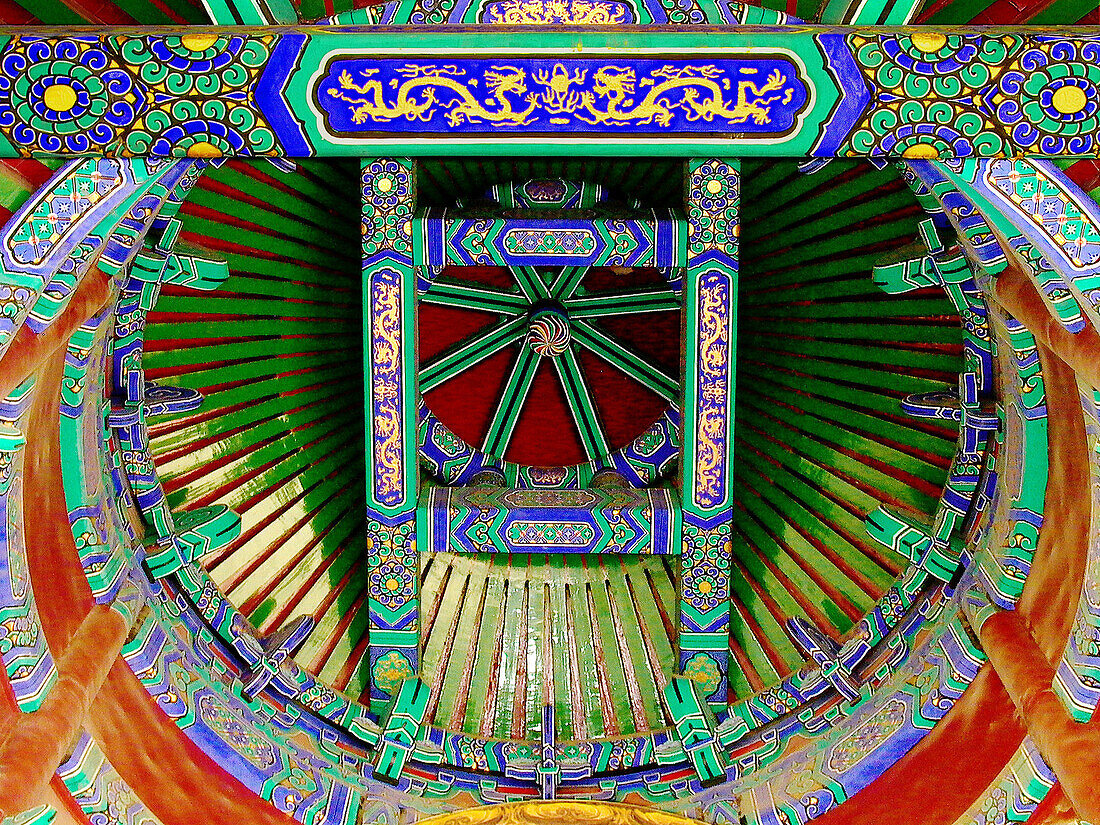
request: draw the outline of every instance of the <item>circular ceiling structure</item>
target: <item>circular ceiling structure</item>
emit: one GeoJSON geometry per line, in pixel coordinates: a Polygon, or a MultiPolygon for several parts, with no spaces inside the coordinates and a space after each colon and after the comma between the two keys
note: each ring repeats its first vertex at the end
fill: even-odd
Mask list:
{"type": "MultiPolygon", "coordinates": [[[[972,752],[967,776],[927,804],[926,822],[1053,822],[1067,810],[1055,733],[1016,716],[1010,662],[1038,650],[1060,714],[1084,731],[1095,707],[1096,571],[1090,506],[1100,399],[1089,365],[1092,267],[1100,260],[1100,209],[1088,194],[1100,181],[1092,161],[941,161],[909,155],[904,162],[740,160],[733,362],[736,381],[726,524],[705,539],[726,567],[688,569],[664,551],[562,552],[540,531],[537,552],[446,552],[431,531],[519,531],[508,518],[587,509],[615,543],[644,517],[652,548],[688,542],[695,523],[672,511],[680,493],[691,316],[684,311],[686,266],[601,262],[596,266],[417,266],[413,301],[417,474],[424,487],[409,546],[368,507],[372,450],[370,280],[363,275],[358,161],[304,159],[282,167],[259,161],[2,161],[9,256],[58,254],[36,222],[117,197],[127,219],[64,254],[94,258],[78,278],[59,265],[0,360],[0,496],[6,510],[0,647],[7,674],[1,704],[34,716],[71,673],[70,652],[100,617],[122,654],[64,756],[53,791],[76,821],[183,822],[207,789],[212,822],[578,822],[909,822],[963,747],[972,752]],[[720,673],[708,656],[682,657],[684,592],[729,602],[720,673]],[[400,656],[378,655],[377,604],[401,608],[415,594],[416,669],[400,656]]],[[[684,210],[685,164],[660,158],[418,159],[416,207],[473,222],[526,217],[643,223],[637,212],[684,210]]],[[[196,6],[173,2],[106,6],[90,15],[97,24],[204,22],[196,6]]],[[[956,2],[929,5],[921,22],[1006,22],[956,2]]],[[[1088,79],[1060,84],[1051,104],[1068,117],[1086,110],[1088,79]]],[[[14,23],[64,23],[88,11],[66,6],[35,21],[20,7],[0,11],[14,23]]],[[[55,83],[42,97],[50,111],[71,111],[83,101],[55,83]]],[[[345,10],[338,23],[363,23],[383,12],[345,10]]],[[[778,12],[740,9],[753,23],[782,21],[778,12]]],[[[342,12],[319,2],[302,19],[342,12]]],[[[5,283],[15,318],[23,299],[5,283]]],[[[1076,14],[1067,3],[1035,14],[1076,14]]],[[[912,39],[927,54],[940,42],[912,39]]]]}
{"type": "MultiPolygon", "coordinates": [[[[743,230],[739,329],[736,487],[734,607],[743,620],[733,632],[739,687],[732,697],[746,696],[799,668],[804,658],[783,627],[789,618],[801,615],[840,637],[875,604],[906,563],[867,535],[862,516],[883,502],[924,512],[933,509],[955,448],[951,423],[908,419],[899,409],[901,398],[950,383],[961,366],[962,336],[953,306],[933,288],[899,300],[874,287],[865,268],[911,240],[921,211],[898,175],[851,161],[808,179],[791,163],[771,162],[744,171],[743,209],[763,217],[743,230]],[[792,183],[802,188],[800,212],[782,217],[791,204],[780,194],[792,183]],[[787,221],[804,233],[807,242],[779,246],[787,221]]],[[[283,283],[265,303],[252,284],[277,282],[274,275],[224,286],[210,299],[167,287],[147,323],[146,374],[150,381],[195,389],[206,397],[202,409],[150,428],[150,445],[173,511],[222,502],[242,515],[242,538],[202,560],[215,583],[263,633],[307,611],[316,626],[296,659],[340,691],[363,692],[364,601],[361,532],[347,494],[362,483],[362,425],[349,404],[362,346],[357,323],[339,324],[339,291],[311,303],[304,272],[282,263],[283,283]],[[188,306],[211,308],[212,298],[227,312],[188,314],[188,306]],[[296,317],[280,315],[297,288],[296,317]],[[351,373],[342,383],[334,372],[342,366],[351,373]]],[[[569,702],[578,729],[595,736],[656,729],[668,722],[659,702],[659,676],[676,646],[667,618],[675,609],[679,570],[658,558],[432,557],[423,559],[423,596],[431,618],[423,640],[426,661],[438,662],[440,711],[450,725],[481,735],[529,736],[538,732],[541,708],[520,695],[507,703],[489,703],[489,695],[524,684],[528,696],[552,689],[569,702]],[[576,649],[546,672],[560,648],[576,649]],[[506,653],[523,639],[524,655],[506,653]],[[608,610],[620,624],[607,627],[608,610]]],[[[243,227],[271,225],[269,215],[236,206],[238,241],[243,227]]],[[[355,318],[357,290],[349,285],[343,312],[355,318]]],[[[525,341],[518,337],[500,359],[508,365],[525,341]]],[[[234,163],[206,180],[245,171],[234,163]]],[[[459,338],[466,330],[445,321],[444,332],[459,338]]],[[[436,353],[424,347],[421,327],[421,363],[436,353]]],[[[571,421],[559,408],[559,431],[571,421]]],[[[633,420],[646,428],[648,411],[633,420]]],[[[481,385],[459,378],[459,388],[481,385]]]]}

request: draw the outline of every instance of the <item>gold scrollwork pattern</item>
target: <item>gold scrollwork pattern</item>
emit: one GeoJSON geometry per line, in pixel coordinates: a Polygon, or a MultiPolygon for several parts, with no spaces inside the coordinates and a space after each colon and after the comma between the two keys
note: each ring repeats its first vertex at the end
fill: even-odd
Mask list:
{"type": "Polygon", "coordinates": [[[727,436],[730,393],[729,381],[731,362],[729,305],[730,301],[730,285],[728,275],[720,272],[708,272],[699,284],[698,318],[699,332],[698,357],[699,404],[696,422],[695,485],[692,493],[695,504],[700,508],[709,509],[720,505],[726,497],[727,455],[729,448],[727,436]]]}
{"type": "Polygon", "coordinates": [[[729,433],[732,390],[732,326],[737,272],[739,189],[739,173],[732,163],[718,158],[691,162],[688,179],[688,203],[689,263],[695,271],[690,293],[696,312],[694,352],[696,381],[687,403],[695,408],[693,470],[690,500],[701,513],[710,512],[726,504],[730,452],[729,433]]]}
{"type": "Polygon", "coordinates": [[[471,809],[435,816],[423,821],[422,825],[700,825],[698,821],[651,809],[617,803],[581,801],[580,800],[511,803],[471,809]]]}
{"type": "Polygon", "coordinates": [[[387,251],[403,257],[411,257],[411,222],[414,205],[415,178],[411,161],[406,159],[379,159],[365,163],[362,171],[361,184],[363,196],[362,221],[363,256],[365,261],[387,251]]]}
{"type": "Polygon", "coordinates": [[[405,497],[405,452],[409,447],[403,440],[403,417],[404,395],[401,340],[402,328],[401,274],[391,267],[379,267],[372,272],[370,286],[370,318],[372,371],[369,379],[372,410],[373,437],[372,442],[375,498],[387,506],[399,506],[405,497]]]}
{"type": "Polygon", "coordinates": [[[408,451],[414,449],[406,419],[409,413],[409,365],[406,361],[409,347],[404,290],[412,275],[411,254],[411,223],[415,186],[413,163],[407,159],[385,158],[364,162],[361,181],[363,197],[362,227],[363,269],[366,285],[364,310],[367,316],[367,410],[371,425],[370,451],[373,461],[373,503],[389,510],[404,508],[410,501],[415,480],[408,478],[408,451]]]}
{"type": "Polygon", "coordinates": [[[629,7],[622,3],[610,2],[593,2],[589,0],[504,0],[487,6],[489,22],[496,24],[515,25],[549,25],[554,24],[577,25],[613,25],[635,21],[626,19],[629,7]]]}

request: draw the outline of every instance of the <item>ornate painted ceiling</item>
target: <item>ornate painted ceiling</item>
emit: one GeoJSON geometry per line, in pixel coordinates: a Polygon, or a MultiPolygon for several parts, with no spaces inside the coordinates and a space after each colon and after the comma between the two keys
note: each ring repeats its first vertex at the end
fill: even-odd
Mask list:
{"type": "MultiPolygon", "coordinates": [[[[114,603],[127,620],[120,653],[52,784],[64,813],[82,822],[226,822],[395,823],[452,812],[449,822],[561,821],[548,809],[516,814],[476,806],[543,797],[614,800],[716,822],[1060,822],[1077,815],[1062,789],[1058,726],[1016,718],[1014,682],[997,657],[1027,659],[1004,615],[1020,616],[1063,712],[1087,747],[1096,693],[1092,496],[1097,417],[1091,270],[1073,280],[1023,228],[991,218],[977,166],[937,164],[918,156],[905,168],[867,160],[741,159],[739,189],[736,390],[728,530],[720,540],[728,559],[728,678],[681,657],[683,571],[677,554],[439,552],[423,543],[414,569],[372,578],[380,535],[365,507],[372,463],[363,406],[372,389],[365,336],[360,166],[358,159],[234,160],[181,172],[178,225],[134,238],[151,254],[171,230],[194,268],[145,292],[110,269],[110,242],[98,269],[46,318],[1,361],[7,555],[0,646],[7,673],[0,702],[32,717],[75,666],[67,658],[92,602],[114,603]],[[372,611],[402,574],[419,587],[416,680],[400,659],[371,654],[386,635],[372,611]],[[138,478],[158,480],[176,532],[205,542],[184,565],[164,554],[138,478]],[[145,465],[137,425],[120,405],[135,335],[149,430],[145,465]],[[135,584],[113,551],[143,545],[148,582],[135,584]],[[983,404],[942,395],[969,372],[983,404]]],[[[529,298],[521,274],[493,265],[443,269],[415,311],[423,422],[422,473],[448,491],[448,441],[509,462],[493,485],[538,486],[525,466],[578,465],[668,434],[669,458],[651,461],[656,492],[676,486],[680,392],[688,321],[660,263],[643,268],[598,267],[556,292],[558,271],[534,272],[549,292],[529,298]],[[511,415],[501,416],[510,374],[536,331],[545,353],[577,352],[574,371],[541,362],[511,415]],[[446,359],[513,317],[520,346],[465,360],[446,359]],[[600,358],[596,335],[614,336],[615,352],[600,358]]],[[[677,159],[570,156],[552,158],[428,157],[417,162],[417,205],[463,215],[515,207],[503,190],[526,181],[579,181],[622,210],[682,210],[687,173],[677,159]]],[[[10,26],[186,26],[212,23],[206,7],[186,0],[0,0],[0,20],[10,26]]],[[[1003,173],[1022,203],[1036,185],[1083,230],[1060,247],[1092,250],[1100,165],[1072,153],[1034,168],[1024,161],[1003,173]]],[[[1100,24],[1090,0],[949,0],[928,4],[911,22],[948,26],[1100,24]]],[[[0,218],[16,221],[64,168],[61,159],[0,160],[0,218]]],[[[278,13],[358,25],[405,13],[308,0],[278,13]]],[[[752,21],[857,19],[806,0],[750,10],[752,21]]],[[[664,814],[579,807],[576,821],[639,821],[664,814]]],[[[208,34],[182,34],[182,49],[218,51],[208,34]]],[[[0,61],[8,86],[35,69],[0,61]]],[[[101,169],[88,167],[71,184],[101,187],[101,169]]],[[[628,498],[590,479],[595,466],[573,486],[628,498]]],[[[959,51],[944,35],[917,51],[959,51]]],[[[476,491],[477,457],[457,472],[476,491]]],[[[416,6],[443,19],[455,4],[416,6]]]]}

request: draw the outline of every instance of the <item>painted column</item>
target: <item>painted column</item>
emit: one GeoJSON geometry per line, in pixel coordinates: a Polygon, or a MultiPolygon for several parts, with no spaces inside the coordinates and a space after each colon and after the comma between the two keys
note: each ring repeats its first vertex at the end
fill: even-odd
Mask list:
{"type": "Polygon", "coordinates": [[[684,418],[682,476],[683,535],[679,638],[681,670],[700,685],[700,692],[712,706],[725,706],[728,686],[730,591],[729,583],[733,453],[739,205],[739,165],[735,159],[695,159],[688,161],[686,203],[689,226],[688,265],[684,282],[685,317],[684,354],[684,418]]]}
{"type": "Polygon", "coordinates": [[[415,512],[418,487],[417,466],[415,384],[415,300],[411,237],[416,185],[414,161],[402,158],[375,158],[362,161],[362,259],[367,490],[366,533],[368,577],[370,695],[374,706],[389,700],[403,680],[418,670],[418,603],[419,569],[415,535],[415,512]]]}
{"type": "Polygon", "coordinates": [[[84,724],[92,703],[100,691],[125,642],[129,627],[126,619],[119,611],[97,604],[86,616],[57,662],[58,678],[40,707],[32,713],[15,714],[6,721],[0,737],[0,819],[28,810],[39,798],[84,724]]]}
{"type": "Polygon", "coordinates": [[[1100,773],[1100,727],[1095,716],[1085,724],[1075,721],[1056,694],[1055,669],[1032,635],[1024,618],[1014,610],[977,611],[972,603],[964,603],[968,619],[978,635],[989,662],[1016,708],[1018,717],[1023,723],[1043,758],[1054,772],[1078,815],[1083,821],[1100,822],[1100,787],[1095,780],[1100,773]]]}

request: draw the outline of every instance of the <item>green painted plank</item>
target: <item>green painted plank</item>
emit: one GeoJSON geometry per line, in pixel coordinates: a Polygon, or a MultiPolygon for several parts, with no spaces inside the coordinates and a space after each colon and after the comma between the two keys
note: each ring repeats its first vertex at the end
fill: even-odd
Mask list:
{"type": "MultiPolygon", "coordinates": [[[[739,501],[744,509],[735,513],[734,519],[741,531],[759,555],[769,560],[786,580],[786,584],[779,585],[782,589],[806,599],[826,616],[833,627],[841,631],[847,630],[853,620],[798,563],[799,558],[813,563],[816,572],[824,574],[843,593],[845,589],[866,606],[872,601],[833,566],[789,523],[765,505],[754,493],[754,488],[742,482],[734,485],[740,493],[739,501]],[[782,537],[783,544],[776,540],[775,536],[782,537]]],[[[800,606],[796,609],[802,614],[806,611],[800,606]]]]}
{"type": "Polygon", "coordinates": [[[571,697],[574,691],[581,686],[573,684],[569,663],[569,649],[570,639],[566,623],[566,581],[572,577],[572,570],[565,567],[570,554],[551,554],[546,557],[546,567],[548,574],[546,584],[550,591],[550,632],[555,674],[553,689],[553,699],[557,729],[562,740],[570,740],[576,738],[571,697]]]}
{"type": "Polygon", "coordinates": [[[277,302],[266,298],[254,298],[237,295],[221,295],[215,292],[209,295],[175,296],[171,311],[192,314],[217,314],[283,318],[337,319],[342,318],[354,319],[361,314],[361,309],[349,304],[300,303],[296,301],[277,302]]]}
{"type": "Polygon", "coordinates": [[[329,415],[309,409],[302,412],[300,425],[306,428],[286,435],[284,422],[276,421],[259,425],[276,440],[254,450],[238,454],[236,458],[173,490],[168,496],[173,508],[182,507],[185,502],[215,494],[240,477],[245,470],[274,463],[270,469],[237,486],[227,501],[231,507],[262,491],[276,479],[292,473],[321,458],[325,453],[354,438],[348,436],[352,422],[361,417],[361,411],[353,409],[342,415],[329,415]],[[319,443],[309,447],[301,447],[306,443],[320,438],[319,443]],[[314,415],[319,415],[319,420],[311,422],[314,415]]]}
{"type": "MultiPolygon", "coordinates": [[[[603,576],[595,576],[588,591],[593,607],[594,617],[602,617],[592,629],[594,634],[599,637],[604,655],[604,660],[610,682],[611,700],[617,719],[619,733],[630,733],[638,730],[629,699],[625,689],[625,678],[623,665],[610,615],[611,608],[605,582],[603,576]]],[[[593,562],[594,566],[600,565],[598,556],[593,562]]]]}
{"type": "Polygon", "coordinates": [[[662,706],[662,685],[658,685],[650,666],[641,625],[643,619],[636,610],[626,584],[627,571],[621,557],[601,557],[609,572],[607,579],[617,610],[618,619],[622,629],[622,639],[626,646],[631,662],[645,715],[644,720],[635,720],[636,730],[647,730],[659,727],[663,716],[658,711],[662,706]]]}
{"type": "Polygon", "coordinates": [[[60,0],[14,0],[17,4],[38,18],[41,24],[48,26],[82,25],[88,22],[85,18],[69,8],[60,0]]]}
{"type": "Polygon", "coordinates": [[[738,341],[742,351],[752,353],[758,348],[763,349],[781,346],[788,353],[819,355],[825,350],[835,359],[889,367],[927,369],[957,374],[961,365],[961,355],[935,351],[923,347],[898,344],[875,346],[865,343],[850,344],[843,341],[829,341],[826,349],[820,342],[807,336],[801,339],[793,337],[763,334],[757,331],[739,330],[738,341]]]}
{"type": "MultiPolygon", "coordinates": [[[[503,572],[493,571],[489,592],[481,618],[476,647],[476,657],[466,707],[466,712],[462,722],[464,730],[481,735],[491,735],[496,718],[487,719],[485,714],[486,694],[490,684],[490,672],[498,669],[496,660],[498,640],[502,633],[507,634],[511,631],[511,640],[515,642],[516,632],[514,624],[509,628],[509,618],[517,617],[522,601],[522,588],[514,587],[510,565],[503,572]],[[505,580],[509,585],[505,591],[505,580]]],[[[496,694],[509,690],[509,685],[497,685],[496,694]]],[[[506,651],[515,649],[505,646],[506,651]]],[[[511,688],[514,695],[514,683],[511,688]]]]}
{"type": "Polygon", "coordinates": [[[499,603],[503,590],[503,580],[499,577],[488,578],[474,574],[472,560],[460,559],[469,577],[469,584],[464,601],[460,609],[460,622],[456,633],[445,653],[446,669],[440,694],[437,717],[440,723],[453,729],[466,730],[465,715],[456,715],[455,707],[464,695],[463,681],[467,658],[475,655],[482,626],[481,607],[482,601],[499,603]]]}
{"type": "Polygon", "coordinates": [[[277,355],[296,355],[306,346],[313,350],[341,350],[346,358],[346,343],[337,336],[325,338],[313,338],[306,343],[301,339],[279,339],[256,341],[239,341],[194,347],[178,350],[162,350],[144,353],[144,363],[147,369],[162,369],[214,362],[245,361],[252,359],[267,359],[277,355]]]}
{"type": "MultiPolygon", "coordinates": [[[[296,554],[315,541],[300,561],[284,574],[262,602],[265,614],[262,618],[254,613],[248,616],[258,627],[262,627],[266,617],[291,605],[297,613],[313,613],[350,566],[358,560],[364,548],[361,539],[361,514],[357,511],[363,492],[352,486],[315,509],[310,518],[309,531],[298,531],[286,538],[282,546],[288,547],[296,554]],[[312,576],[332,554],[338,554],[324,574],[300,595],[312,576]]],[[[255,591],[242,594],[241,603],[255,595],[255,591]]],[[[211,574],[213,578],[221,584],[217,575],[211,574]]],[[[264,626],[265,632],[273,629],[264,626]]]]}
{"type": "Polygon", "coordinates": [[[265,378],[301,370],[312,370],[321,371],[333,367],[349,374],[346,351],[332,352],[317,352],[277,359],[261,359],[178,374],[161,380],[154,375],[149,377],[171,385],[200,389],[237,381],[246,381],[265,378]]]}
{"type": "MultiPolygon", "coordinates": [[[[920,375],[908,375],[884,366],[861,366],[828,357],[815,357],[780,351],[771,351],[756,347],[740,356],[747,362],[800,372],[822,379],[831,377],[855,394],[863,406],[888,411],[892,408],[897,413],[900,409],[900,396],[937,390],[943,388],[943,382],[920,375]]],[[[953,442],[958,428],[945,422],[926,422],[941,429],[940,437],[953,442]]],[[[961,357],[958,366],[962,366],[961,357]]]]}
{"type": "MultiPolygon", "coordinates": [[[[766,685],[778,680],[788,669],[793,669],[797,660],[797,652],[792,649],[785,652],[779,645],[774,645],[781,660],[778,664],[773,662],[757,634],[745,623],[733,628],[734,636],[745,651],[753,667],[766,685]]],[[[746,580],[739,566],[733,563],[730,573],[731,591],[742,604],[765,638],[774,641],[786,638],[784,632],[768,608],[756,594],[746,580]]]]}
{"type": "Polygon", "coordinates": [[[595,637],[586,595],[591,576],[582,559],[570,560],[575,566],[579,566],[580,581],[574,581],[567,593],[567,600],[571,607],[571,620],[574,637],[577,641],[578,672],[582,681],[578,688],[584,711],[584,715],[589,724],[588,735],[597,735],[602,732],[607,732],[612,721],[604,716],[601,700],[601,692],[595,646],[592,641],[595,637]]]}
{"type": "Polygon", "coordinates": [[[322,325],[317,323],[315,316],[297,320],[285,318],[275,320],[261,319],[157,322],[146,328],[145,341],[169,341],[185,347],[188,341],[194,339],[230,339],[268,334],[261,331],[273,324],[282,336],[316,336],[339,335],[348,337],[362,328],[353,317],[343,324],[335,319],[329,319],[322,325]]]}
{"type": "Polygon", "coordinates": [[[738,460],[745,462],[738,467],[738,474],[778,513],[827,547],[849,567],[859,571],[870,583],[873,592],[868,593],[800,535],[796,542],[802,553],[813,558],[814,569],[822,573],[854,604],[866,613],[873,602],[895,579],[893,572],[875,565],[847,536],[864,537],[866,533],[862,519],[853,515],[820,492],[818,488],[805,483],[751,451],[747,450],[738,460]]]}
{"type": "MultiPolygon", "coordinates": [[[[343,260],[350,260],[350,254],[338,254],[318,246],[289,239],[283,236],[275,236],[233,225],[229,238],[235,244],[263,251],[271,255],[280,256],[303,263],[330,266],[343,260]]],[[[215,237],[221,237],[221,224],[213,220],[188,213],[182,230],[215,237]]]]}
{"type": "Polygon", "coordinates": [[[282,380],[255,382],[211,396],[211,409],[217,409],[216,402],[231,400],[233,404],[248,404],[242,408],[161,435],[154,430],[151,442],[153,453],[164,463],[159,467],[163,479],[168,479],[204,466],[225,454],[225,447],[254,443],[267,435],[251,430],[255,424],[276,419],[285,426],[287,416],[300,408],[317,404],[323,405],[319,412],[336,412],[346,407],[346,394],[354,384],[348,383],[318,387],[302,386],[301,379],[314,378],[308,375],[291,376],[299,381],[287,381],[284,389],[282,380]],[[191,447],[186,455],[170,460],[162,458],[165,454],[213,438],[218,438],[217,447],[191,447]],[[251,397],[258,388],[263,388],[264,396],[251,397]],[[225,435],[234,431],[239,431],[236,437],[225,435]]]}
{"type": "MultiPolygon", "coordinates": [[[[432,691],[437,693],[439,700],[439,711],[437,715],[441,724],[451,724],[450,712],[461,676],[461,665],[456,665],[452,658],[456,639],[465,639],[470,637],[462,635],[462,620],[467,625],[466,632],[473,631],[469,626],[472,620],[469,614],[473,612],[469,596],[476,586],[469,563],[456,564],[448,554],[447,563],[451,571],[442,595],[443,601],[436,623],[438,630],[423,640],[423,672],[431,681],[432,691]],[[453,635],[449,632],[456,618],[460,621],[453,635]]],[[[426,587],[420,593],[429,592],[426,587]]]]}
{"type": "MultiPolygon", "coordinates": [[[[233,566],[239,569],[255,564],[254,568],[225,593],[235,604],[242,605],[256,593],[283,582],[302,562],[290,563],[316,539],[327,537],[327,530],[340,511],[328,505],[331,491],[329,485],[322,484],[326,476],[337,473],[353,462],[362,466],[358,456],[347,454],[342,458],[333,453],[304,471],[269,489],[263,501],[265,509],[281,511],[277,519],[266,526],[239,547],[228,557],[224,580],[232,579],[233,566]],[[320,484],[321,495],[309,496],[305,493],[320,484]],[[304,529],[291,529],[298,522],[304,522],[304,529]]],[[[352,493],[362,494],[364,487],[357,484],[342,491],[346,502],[352,493]]],[[[315,563],[326,556],[323,552],[313,558],[315,563]]],[[[345,472],[340,475],[346,479],[350,474],[345,472]]],[[[326,542],[320,541],[322,550],[326,542]]]]}
{"type": "MultiPolygon", "coordinates": [[[[828,381],[776,371],[772,371],[750,364],[739,370],[739,374],[758,377],[762,386],[786,385],[786,389],[777,398],[821,417],[841,423],[847,428],[857,429],[949,460],[955,453],[955,441],[930,434],[920,429],[874,415],[874,412],[900,414],[897,400],[886,396],[873,401],[874,406],[856,407],[867,400],[869,393],[857,391],[828,381]]],[[[938,477],[933,471],[928,479],[938,484],[938,477]]],[[[908,465],[896,464],[899,469],[910,471],[908,465]]],[[[937,467],[922,460],[921,467],[937,467]]]]}
{"type": "Polygon", "coordinates": [[[870,343],[881,340],[908,343],[958,344],[960,333],[956,326],[926,326],[898,323],[885,323],[873,325],[849,324],[838,322],[817,322],[810,327],[803,321],[782,319],[757,319],[749,317],[741,319],[742,327],[750,334],[762,328],[773,334],[804,335],[811,333],[819,340],[831,338],[861,341],[870,343]]]}
{"type": "Polygon", "coordinates": [[[1050,6],[1034,15],[1025,21],[1028,25],[1043,26],[1063,25],[1068,21],[1077,21],[1083,18],[1090,12],[1096,13],[1097,9],[1096,0],[1055,0],[1050,6]]]}
{"type": "Polygon", "coordinates": [[[910,431],[900,426],[818,398],[808,404],[805,397],[795,392],[782,389],[773,383],[766,394],[758,392],[751,383],[746,385],[746,392],[754,397],[764,399],[763,404],[779,401],[807,414],[802,416],[792,415],[787,410],[777,409],[774,414],[809,434],[828,439],[831,443],[855,452],[863,457],[877,460],[896,470],[911,474],[933,485],[941,485],[946,476],[946,468],[936,466],[893,447],[889,446],[870,436],[893,433],[900,430],[903,434],[910,431]]]}

